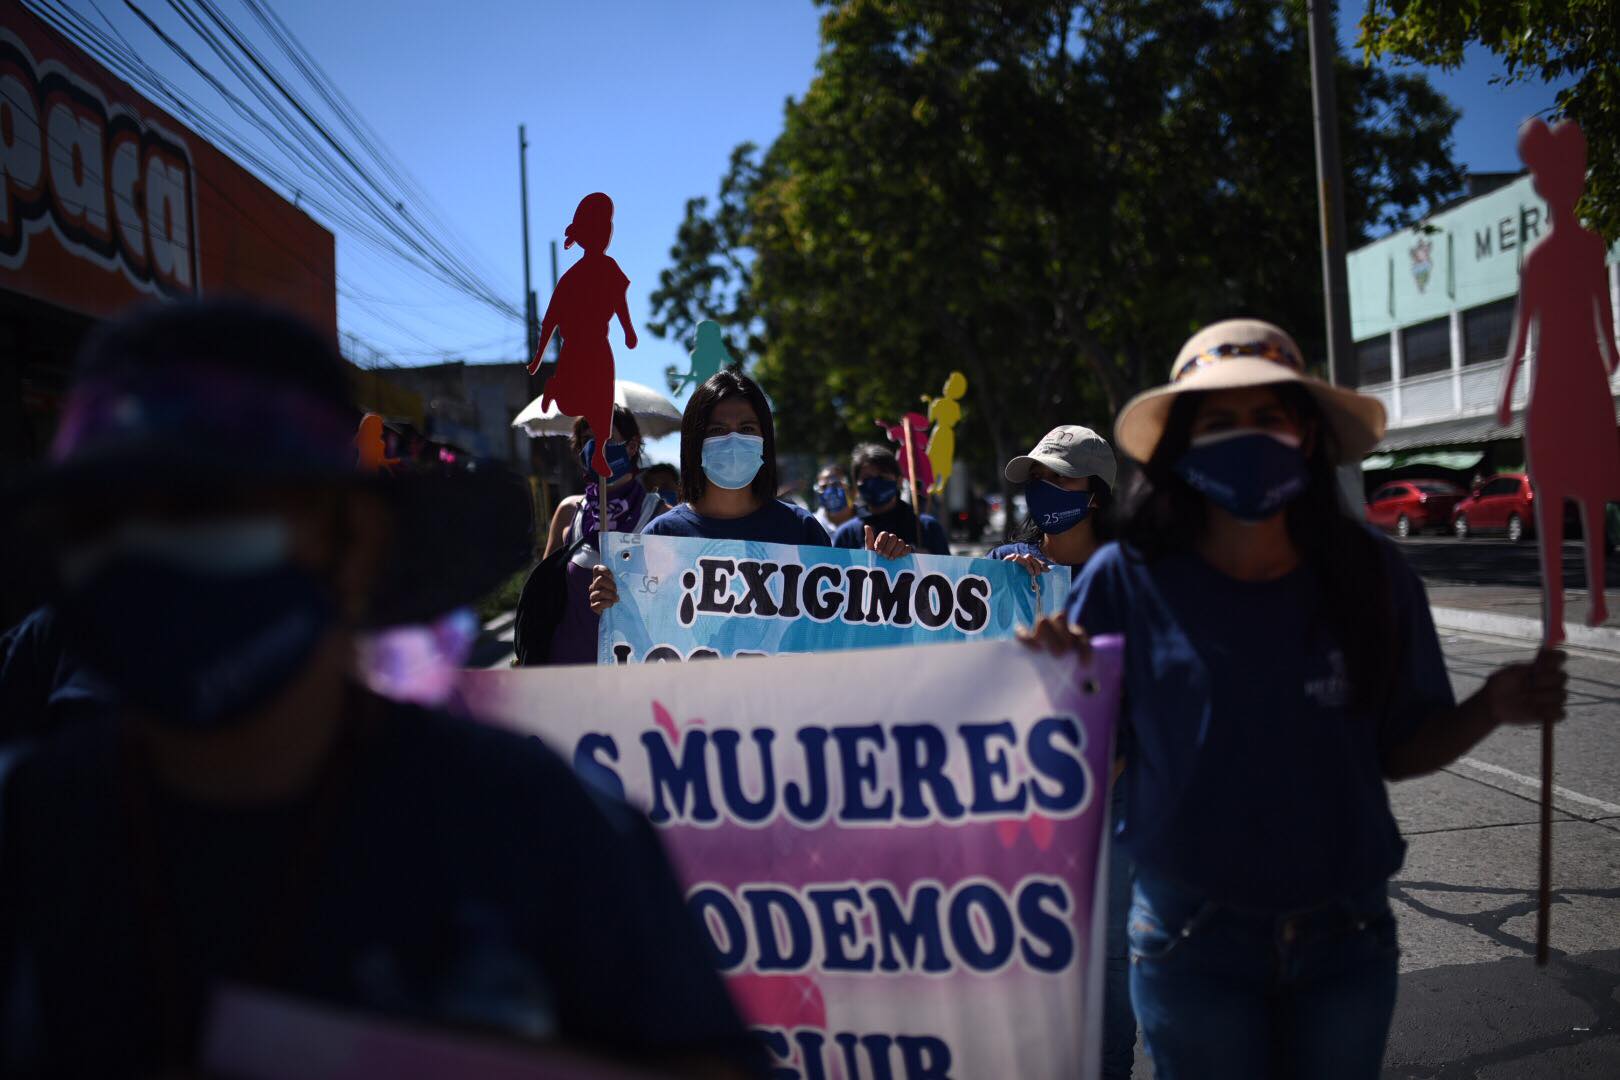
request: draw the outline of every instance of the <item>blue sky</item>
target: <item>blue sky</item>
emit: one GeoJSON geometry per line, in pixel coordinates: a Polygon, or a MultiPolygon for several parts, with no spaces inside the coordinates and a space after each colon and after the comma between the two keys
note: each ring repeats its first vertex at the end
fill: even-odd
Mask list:
{"type": "MultiPolygon", "coordinates": [[[[516,127],[528,124],[532,259],[542,310],[550,281],[548,243],[560,235],[581,195],[606,190],[618,205],[613,253],[631,280],[631,312],[639,330],[688,197],[713,193],[730,151],[740,141],[769,142],[780,128],[783,102],[807,88],[816,61],[818,10],[807,0],[636,0],[563,3],[552,0],[272,0],[283,18],[415,177],[491,283],[519,303],[522,279],[516,127]]],[[[440,349],[471,359],[522,358],[522,328],[413,271],[402,270],[338,230],[339,277],[352,296],[339,295],[340,324],[406,363],[429,362],[440,349]]],[[[1464,112],[1456,132],[1457,157],[1476,172],[1517,169],[1513,135],[1520,120],[1551,105],[1555,88],[1534,84],[1503,88],[1489,83],[1501,66],[1482,52],[1454,73],[1433,73],[1435,83],[1464,112]]],[[[114,23],[149,62],[184,86],[198,86],[180,62],[117,0],[68,0],[76,10],[114,23]]],[[[685,364],[685,346],[644,333],[633,353],[617,347],[620,376],[661,388],[664,367],[685,364]]],[[[135,0],[146,13],[189,45],[197,41],[162,0],[135,0]]],[[[1340,16],[1340,41],[1351,48],[1360,5],[1352,2],[1340,16]]],[[[220,0],[221,7],[245,29],[259,29],[236,0],[220,0]]]]}

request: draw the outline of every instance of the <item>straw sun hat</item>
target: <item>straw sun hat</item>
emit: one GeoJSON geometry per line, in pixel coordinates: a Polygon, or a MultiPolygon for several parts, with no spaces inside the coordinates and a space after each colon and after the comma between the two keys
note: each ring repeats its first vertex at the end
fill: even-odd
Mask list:
{"type": "Polygon", "coordinates": [[[1299,384],[1314,398],[1336,437],[1339,464],[1359,460],[1382,439],[1386,424],[1385,408],[1377,399],[1326,383],[1305,373],[1300,349],[1289,334],[1272,324],[1260,320],[1232,319],[1210,325],[1191,337],[1177,355],[1168,384],[1141,393],[1127,403],[1116,421],[1116,445],[1128,456],[1146,462],[1158,445],[1176,395],[1191,391],[1213,391],[1290,383],[1299,384]]]}

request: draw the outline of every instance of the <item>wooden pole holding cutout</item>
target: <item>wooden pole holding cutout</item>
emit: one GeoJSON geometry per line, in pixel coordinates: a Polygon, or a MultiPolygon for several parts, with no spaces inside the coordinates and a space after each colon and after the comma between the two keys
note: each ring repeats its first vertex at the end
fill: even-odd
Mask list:
{"type": "Polygon", "coordinates": [[[912,439],[909,414],[902,414],[901,423],[910,494],[913,508],[917,513],[921,513],[920,505],[918,499],[914,453],[912,439]]]}
{"type": "Polygon", "coordinates": [[[1551,721],[1543,721],[1541,736],[1541,796],[1540,815],[1538,911],[1536,933],[1536,966],[1546,966],[1549,960],[1550,942],[1551,851],[1553,753],[1553,726],[1551,721]]]}

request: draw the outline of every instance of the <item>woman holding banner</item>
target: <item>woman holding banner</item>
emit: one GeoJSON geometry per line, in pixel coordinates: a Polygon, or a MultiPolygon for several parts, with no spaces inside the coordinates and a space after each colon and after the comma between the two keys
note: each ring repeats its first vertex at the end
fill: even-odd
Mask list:
{"type": "MultiPolygon", "coordinates": [[[[598,484],[602,482],[591,467],[597,449],[586,419],[576,419],[570,446],[588,480],[584,495],[561,500],[551,522],[544,559],[527,580],[519,606],[522,646],[516,652],[521,665],[596,663],[599,616],[592,610],[589,596],[594,567],[599,564],[601,522],[598,484]],[[550,612],[556,624],[550,632],[529,613],[550,612]]],[[[607,482],[608,532],[638,533],[667,508],[661,497],[640,483],[642,440],[638,421],[626,406],[613,406],[613,433],[603,453],[611,471],[607,482]]]]}
{"type": "Polygon", "coordinates": [[[1093,430],[1075,424],[1054,428],[1027,454],[1012,458],[1003,473],[1011,483],[1023,484],[1028,516],[1017,538],[988,552],[985,557],[1015,561],[1037,576],[1055,564],[1079,570],[1102,543],[1112,538],[1112,526],[1105,513],[1112,505],[1116,473],[1115,457],[1107,442],[1093,430]]]}
{"type": "MultiPolygon", "coordinates": [[[[990,550],[985,557],[1013,561],[1025,567],[1036,581],[1054,565],[1069,566],[1076,576],[1102,543],[1112,538],[1112,523],[1104,512],[1111,509],[1116,478],[1116,459],[1108,443],[1094,431],[1076,424],[1055,427],[1028,453],[1011,459],[1003,470],[1007,481],[1023,485],[1029,515],[1017,539],[990,550]]],[[[1129,990],[1130,959],[1126,933],[1133,878],[1129,853],[1116,831],[1109,844],[1108,900],[1103,1020],[1102,1080],[1130,1080],[1134,1066],[1136,1026],[1129,990]]],[[[1123,813],[1118,775],[1126,752],[1122,743],[1118,746],[1110,815],[1116,826],[1123,813]]]]}
{"type": "MultiPolygon", "coordinates": [[[[681,505],[653,521],[645,530],[646,535],[688,537],[796,545],[829,546],[828,534],[814,516],[800,507],[778,500],[774,425],[769,401],[755,382],[740,371],[726,369],[707,379],[690,398],[683,413],[681,437],[681,505]]],[[[599,614],[618,602],[617,586],[610,569],[596,566],[590,592],[591,609],[599,614]]],[[[889,558],[911,555],[911,547],[887,532],[873,537],[869,528],[867,547],[889,558]]]]}
{"type": "Polygon", "coordinates": [[[1385,888],[1405,853],[1383,782],[1441,769],[1503,723],[1537,723],[1562,717],[1566,681],[1559,652],[1499,669],[1466,702],[1456,704],[1421,584],[1393,546],[1345,513],[1335,465],[1357,460],[1383,436],[1382,404],[1308,376],[1293,338],[1266,322],[1233,319],[1204,329],[1182,348],[1167,385],[1133,398],[1116,422],[1117,445],[1144,466],[1125,502],[1121,542],[1100,548],[1073,588],[1066,619],[1045,619],[1029,637],[1034,644],[1086,651],[1086,634],[1124,633],[1126,645],[1122,721],[1130,735],[1122,832],[1138,870],[1129,925],[1132,999],[1160,1080],[1217,1077],[1377,1078],[1397,988],[1397,935],[1385,888]]]}

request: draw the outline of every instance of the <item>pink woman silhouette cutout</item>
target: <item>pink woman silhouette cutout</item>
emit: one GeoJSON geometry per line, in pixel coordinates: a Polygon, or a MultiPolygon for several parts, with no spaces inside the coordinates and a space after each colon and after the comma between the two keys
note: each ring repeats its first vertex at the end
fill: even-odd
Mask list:
{"type": "Polygon", "coordinates": [[[1543,640],[1549,647],[1564,642],[1562,553],[1564,501],[1576,500],[1582,516],[1590,599],[1586,623],[1595,626],[1606,620],[1604,556],[1605,503],[1620,500],[1620,440],[1608,381],[1614,372],[1613,321],[1604,275],[1604,247],[1599,237],[1581,227],[1573,209],[1585,185],[1587,146],[1578,124],[1564,120],[1550,127],[1537,118],[1520,127],[1518,153],[1532,173],[1534,188],[1549,203],[1551,231],[1525,254],[1509,356],[1498,408],[1498,422],[1505,426],[1510,422],[1514,381],[1535,330],[1538,339],[1526,420],[1526,458],[1534,487],[1544,593],[1543,640]]]}
{"type": "Polygon", "coordinates": [[[527,368],[532,376],[538,369],[553,331],[562,333],[562,344],[556,370],[542,391],[542,409],[554,401],[560,413],[586,419],[597,442],[591,468],[603,478],[611,474],[603,448],[611,437],[615,384],[614,358],[607,334],[611,318],[617,314],[624,331],[626,347],[634,349],[638,340],[629,315],[627,296],[629,280],[612,257],[605,253],[612,235],[613,202],[606,194],[596,192],[581,200],[565,233],[565,248],[578,243],[585,255],[559,279],[541,324],[537,352],[527,368]]]}
{"type": "Polygon", "coordinates": [[[917,491],[911,497],[920,501],[921,493],[933,485],[934,477],[926,451],[929,435],[929,419],[918,412],[908,412],[899,422],[891,424],[883,420],[875,421],[898,448],[897,453],[907,479],[911,480],[914,469],[917,491]],[[908,449],[905,432],[908,426],[910,434],[910,445],[908,449]]]}

